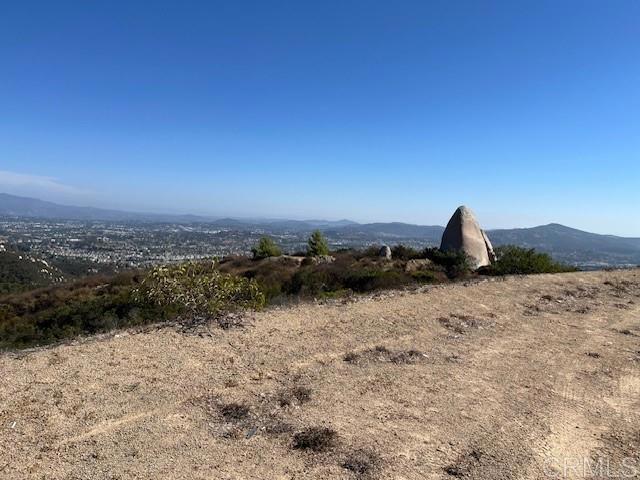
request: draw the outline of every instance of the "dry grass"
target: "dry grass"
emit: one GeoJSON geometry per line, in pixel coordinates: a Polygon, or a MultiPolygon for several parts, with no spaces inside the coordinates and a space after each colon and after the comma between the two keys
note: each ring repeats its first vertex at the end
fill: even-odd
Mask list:
{"type": "Polygon", "coordinates": [[[280,406],[284,407],[297,404],[297,405],[301,405],[310,401],[312,392],[310,388],[301,385],[297,385],[283,390],[278,393],[277,397],[277,401],[280,406]]]}
{"type": "Polygon", "coordinates": [[[376,453],[366,450],[356,450],[347,454],[342,464],[343,468],[355,474],[356,476],[361,477],[373,475],[381,466],[381,461],[376,453]]]}
{"type": "Polygon", "coordinates": [[[238,422],[244,420],[249,416],[250,410],[248,406],[242,404],[234,403],[228,403],[230,404],[221,405],[220,409],[220,413],[225,421],[232,422],[238,422]]]}
{"type": "Polygon", "coordinates": [[[209,335],[184,335],[171,328],[119,332],[46,349],[0,355],[0,477],[4,480],[128,479],[361,478],[444,478],[540,480],[548,458],[610,458],[612,469],[637,451],[640,414],[639,292],[640,270],[522,277],[473,284],[441,286],[413,293],[395,291],[362,298],[348,304],[308,304],[259,312],[244,329],[212,329],[209,335]],[[539,305],[536,316],[527,315],[526,305],[539,305]],[[629,309],[615,308],[617,303],[630,305],[629,309]]]}
{"type": "Polygon", "coordinates": [[[336,446],[337,434],[333,429],[325,427],[311,427],[296,433],[293,435],[292,446],[293,449],[304,450],[310,450],[316,452],[326,451],[335,447],[336,446]]]}

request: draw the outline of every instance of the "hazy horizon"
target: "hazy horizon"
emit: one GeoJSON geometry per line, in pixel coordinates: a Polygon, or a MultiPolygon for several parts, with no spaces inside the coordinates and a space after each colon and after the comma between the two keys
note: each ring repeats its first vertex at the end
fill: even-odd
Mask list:
{"type": "MultiPolygon", "coordinates": [[[[228,218],[234,220],[250,222],[253,221],[263,222],[268,221],[284,221],[291,220],[295,221],[320,222],[332,222],[349,221],[359,224],[384,223],[403,223],[421,226],[434,226],[445,227],[450,217],[450,215],[446,217],[443,221],[426,224],[418,224],[414,222],[402,222],[393,219],[385,220],[361,221],[346,217],[338,218],[312,217],[272,216],[240,216],[232,215],[200,214],[187,211],[138,210],[122,209],[115,209],[124,213],[130,213],[155,215],[196,216],[209,219],[213,221],[228,218]]],[[[492,226],[482,225],[485,230],[509,230],[521,228],[530,228],[552,224],[559,224],[567,227],[603,235],[612,235],[624,238],[638,238],[631,235],[617,235],[610,232],[597,232],[584,230],[572,225],[561,224],[560,222],[551,221],[546,223],[516,226],[512,225],[500,226],[492,226]]],[[[60,205],[72,207],[85,207],[109,210],[108,208],[92,205],[74,205],[62,203],[52,202],[60,205]]],[[[0,195],[5,194],[14,195],[7,192],[0,191],[0,195]]],[[[33,197],[22,197],[26,198],[47,201],[33,197]]],[[[453,208],[451,215],[456,210],[453,208]]]]}
{"type": "Polygon", "coordinates": [[[640,2],[542,1],[524,5],[506,1],[449,3],[408,1],[394,4],[327,2],[320,4],[282,3],[154,2],[153,6],[117,1],[106,4],[32,2],[7,4],[0,19],[0,51],[3,61],[0,95],[5,120],[0,133],[0,191],[64,204],[144,212],[191,214],[241,218],[348,219],[363,223],[396,221],[424,225],[444,225],[457,205],[470,205],[485,228],[512,228],[557,223],[591,232],[640,238],[640,29],[640,2]]]}

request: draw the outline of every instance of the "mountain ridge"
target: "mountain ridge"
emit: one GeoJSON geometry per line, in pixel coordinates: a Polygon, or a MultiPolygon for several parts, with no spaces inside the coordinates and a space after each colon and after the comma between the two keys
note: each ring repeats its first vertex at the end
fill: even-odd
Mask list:
{"type": "MultiPolygon", "coordinates": [[[[319,220],[260,219],[217,218],[194,215],[175,215],[144,213],[84,207],[67,206],[32,198],[0,193],[0,216],[25,218],[62,219],[87,221],[195,223],[206,223],[221,228],[244,230],[263,230],[267,233],[280,233],[290,231],[305,232],[320,228],[330,238],[365,244],[375,242],[392,244],[405,242],[438,245],[445,227],[438,225],[419,225],[400,222],[378,222],[362,224],[344,219],[336,221],[319,220]]],[[[549,253],[559,260],[581,265],[640,265],[640,238],[592,233],[555,223],[531,227],[486,230],[494,246],[512,244],[549,253]]]]}
{"type": "Polygon", "coordinates": [[[227,227],[251,227],[261,225],[279,225],[292,228],[325,227],[339,227],[357,223],[350,220],[344,219],[335,221],[323,220],[258,219],[244,219],[229,217],[221,217],[187,214],[171,214],[138,212],[82,206],[64,205],[35,198],[18,196],[0,192],[0,216],[12,217],[89,221],[130,221],[163,222],[206,223],[227,227]]]}

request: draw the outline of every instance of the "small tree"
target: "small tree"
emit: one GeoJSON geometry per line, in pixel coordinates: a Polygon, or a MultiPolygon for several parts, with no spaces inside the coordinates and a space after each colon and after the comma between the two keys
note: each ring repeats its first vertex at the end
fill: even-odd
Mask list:
{"type": "Polygon", "coordinates": [[[319,230],[315,230],[311,235],[308,240],[307,253],[308,256],[313,257],[327,255],[329,254],[329,249],[327,241],[323,235],[319,230]]]}
{"type": "Polygon", "coordinates": [[[274,241],[270,237],[264,236],[259,241],[258,245],[251,250],[253,255],[253,259],[260,259],[270,257],[277,257],[282,255],[282,251],[274,241]]]}

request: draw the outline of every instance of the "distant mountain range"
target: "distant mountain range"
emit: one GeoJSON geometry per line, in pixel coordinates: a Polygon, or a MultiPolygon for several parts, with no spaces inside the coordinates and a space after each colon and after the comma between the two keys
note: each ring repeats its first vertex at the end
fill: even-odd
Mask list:
{"type": "Polygon", "coordinates": [[[97,221],[141,221],[174,222],[191,222],[198,221],[205,218],[192,215],[170,215],[129,212],[88,207],[68,206],[32,198],[16,196],[0,192],[0,216],[11,217],[25,217],[51,220],[55,219],[97,221]]]}
{"type": "Polygon", "coordinates": [[[245,219],[221,218],[193,215],[160,214],[122,211],[88,207],[68,206],[33,198],[16,196],[0,192],[0,216],[53,220],[57,219],[64,220],[93,221],[180,223],[206,223],[228,228],[235,228],[244,229],[259,226],[268,226],[272,228],[302,231],[315,228],[337,228],[355,224],[355,222],[344,220],[335,221],[315,220],[300,221],[294,220],[268,219],[245,219]]]}
{"type": "Polygon", "coordinates": [[[495,246],[512,244],[530,248],[550,253],[557,259],[573,264],[598,266],[599,265],[640,265],[640,238],[631,238],[591,233],[554,223],[546,225],[528,228],[491,230],[487,233],[495,246]]]}
{"type": "MultiPolygon", "coordinates": [[[[393,244],[411,241],[432,245],[438,245],[444,230],[443,226],[423,226],[396,222],[361,224],[348,220],[330,221],[318,220],[244,219],[210,217],[190,215],[174,215],[128,212],[87,207],[67,206],[41,200],[0,193],[0,216],[53,220],[58,219],[89,221],[181,223],[206,223],[221,228],[244,230],[264,229],[265,233],[302,232],[321,229],[331,238],[367,243],[376,242],[393,244]]],[[[551,224],[529,228],[489,230],[488,234],[494,246],[513,244],[551,253],[556,259],[584,266],[619,265],[640,265],[640,238],[630,238],[590,233],[557,224],[551,224]]]]}

